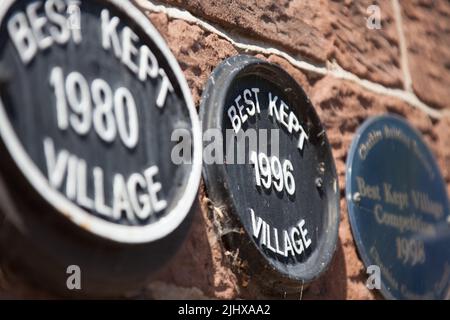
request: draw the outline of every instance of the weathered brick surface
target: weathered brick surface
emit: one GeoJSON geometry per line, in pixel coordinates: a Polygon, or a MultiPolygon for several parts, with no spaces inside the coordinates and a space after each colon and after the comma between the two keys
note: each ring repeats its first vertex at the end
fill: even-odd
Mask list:
{"type": "Polygon", "coordinates": [[[323,21],[323,17],[317,9],[315,2],[295,1],[276,1],[264,0],[260,1],[254,0],[246,1],[242,0],[220,1],[196,0],[166,0],[165,2],[190,11],[197,15],[217,23],[232,32],[250,35],[276,43],[292,50],[296,51],[313,60],[323,62],[329,58],[332,48],[332,43],[321,36],[321,32],[312,24],[313,20],[323,21]]]}
{"type": "MultiPolygon", "coordinates": [[[[402,87],[402,79],[400,65],[398,40],[392,6],[390,0],[373,1],[369,0],[357,1],[353,0],[347,1],[328,1],[330,25],[329,31],[332,35],[334,46],[334,51],[333,56],[343,68],[361,77],[387,86],[398,87],[402,87]],[[379,5],[381,12],[381,29],[368,29],[366,24],[367,8],[373,4],[379,5]]],[[[319,7],[318,10],[324,10],[324,7],[319,7]]]]}
{"type": "Polygon", "coordinates": [[[255,37],[264,40],[269,44],[276,44],[285,48],[294,54],[298,54],[317,62],[323,62],[334,59],[347,70],[352,72],[363,78],[378,82],[388,86],[397,87],[402,86],[397,35],[390,0],[381,0],[377,1],[367,0],[327,0],[311,1],[295,0],[291,1],[249,0],[214,1],[206,0],[165,0],[162,1],[188,10],[194,14],[216,23],[224,27],[229,31],[255,37]],[[366,27],[367,9],[371,4],[377,4],[381,7],[382,28],[378,30],[371,30],[366,27]]]}
{"type": "Polygon", "coordinates": [[[150,18],[159,32],[163,35],[181,67],[184,71],[193,95],[194,102],[198,105],[202,90],[203,85],[207,80],[213,69],[225,58],[234,55],[238,53],[234,47],[228,42],[218,37],[217,35],[209,33],[197,26],[193,26],[181,20],[177,20],[169,21],[165,14],[151,13],[150,18]]]}
{"type": "Polygon", "coordinates": [[[420,98],[427,103],[436,108],[450,108],[450,2],[445,0],[401,0],[404,24],[404,30],[407,42],[409,63],[413,82],[413,89],[420,98]]]}

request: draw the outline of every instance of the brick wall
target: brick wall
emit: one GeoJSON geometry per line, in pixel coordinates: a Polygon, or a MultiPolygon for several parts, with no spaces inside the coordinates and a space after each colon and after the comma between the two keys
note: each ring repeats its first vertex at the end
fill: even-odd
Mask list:
{"type": "MultiPolygon", "coordinates": [[[[337,249],[328,271],[307,288],[299,288],[298,294],[289,298],[316,299],[373,299],[381,297],[365,288],[365,271],[356,251],[349,225],[344,195],[345,185],[345,164],[347,153],[355,131],[366,118],[387,112],[395,113],[404,117],[421,132],[437,159],[450,192],[450,78],[450,2],[442,0],[278,0],[168,0],[162,1],[134,0],[164,37],[183,69],[197,107],[204,86],[212,70],[223,60],[239,53],[250,54],[280,65],[292,75],[306,90],[327,130],[337,167],[341,192],[341,219],[337,249]],[[369,29],[366,24],[367,8],[374,3],[381,9],[381,29],[369,29]]],[[[188,238],[172,261],[139,296],[145,298],[259,298],[265,297],[249,276],[235,270],[239,260],[223,246],[215,225],[215,212],[201,185],[199,196],[199,208],[196,212],[188,238]]],[[[0,297],[50,297],[45,292],[22,289],[19,283],[7,284],[0,271],[0,297]]]]}
{"type": "MultiPolygon", "coordinates": [[[[183,69],[197,106],[204,86],[212,70],[225,58],[241,53],[250,54],[280,65],[286,70],[305,88],[327,129],[337,167],[341,191],[341,221],[337,249],[329,270],[307,288],[299,288],[299,294],[290,298],[317,299],[372,299],[381,297],[365,288],[365,271],[356,251],[350,229],[344,196],[346,156],[355,131],[366,118],[387,112],[395,113],[404,117],[421,132],[437,159],[450,191],[450,149],[447,144],[450,139],[450,7],[449,1],[417,0],[358,0],[319,0],[315,1],[293,0],[270,1],[266,0],[167,0],[159,2],[143,0],[135,0],[165,38],[183,69]],[[367,29],[367,7],[377,4],[381,10],[381,29],[367,29]]],[[[147,289],[145,296],[156,298],[259,298],[264,296],[248,275],[236,272],[236,257],[224,248],[214,225],[215,214],[202,185],[199,197],[200,208],[196,213],[190,234],[178,254],[147,289]]]]}

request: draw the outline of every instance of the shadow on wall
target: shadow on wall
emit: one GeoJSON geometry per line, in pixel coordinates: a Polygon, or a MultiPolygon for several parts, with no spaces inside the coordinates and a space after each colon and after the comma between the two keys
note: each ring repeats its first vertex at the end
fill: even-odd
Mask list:
{"type": "Polygon", "coordinates": [[[208,212],[208,204],[209,200],[204,195],[204,189],[202,185],[199,194],[199,200],[196,204],[193,215],[193,219],[190,232],[177,254],[168,265],[161,270],[155,281],[149,285],[150,294],[153,298],[160,299],[202,299],[215,298],[232,299],[238,296],[239,289],[237,283],[237,279],[229,267],[227,257],[224,256],[225,252],[222,248],[214,229],[211,219],[205,216],[208,212]]]}
{"type": "Polygon", "coordinates": [[[327,271],[323,274],[307,288],[303,294],[303,299],[325,299],[342,300],[347,298],[347,273],[343,246],[339,237],[338,239],[335,252],[333,258],[327,271]]]}
{"type": "Polygon", "coordinates": [[[263,294],[257,284],[252,282],[250,277],[244,274],[237,273],[233,261],[234,257],[225,250],[217,236],[210,216],[212,212],[208,211],[208,201],[204,194],[204,190],[202,186],[199,198],[203,200],[195,210],[193,221],[188,237],[173,260],[160,272],[156,281],[149,285],[150,296],[156,299],[205,299],[212,298],[229,299],[242,298],[257,299],[261,298],[298,299],[347,299],[347,274],[343,246],[339,237],[333,258],[327,271],[303,290],[299,290],[298,294],[271,296],[263,294]],[[205,212],[210,212],[207,217],[205,212]]]}

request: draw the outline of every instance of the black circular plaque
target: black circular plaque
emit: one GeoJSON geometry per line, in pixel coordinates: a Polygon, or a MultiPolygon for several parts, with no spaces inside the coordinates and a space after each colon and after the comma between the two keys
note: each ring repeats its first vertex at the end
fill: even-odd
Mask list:
{"type": "Polygon", "coordinates": [[[240,55],[226,60],[215,69],[203,93],[200,110],[204,137],[204,175],[208,195],[215,207],[230,214],[228,218],[222,219],[229,243],[240,252],[249,265],[249,271],[253,277],[259,278],[261,285],[281,293],[299,289],[303,283],[309,282],[326,269],[335,250],[339,220],[339,191],[334,162],[325,131],[311,103],[300,86],[287,73],[277,66],[246,55],[240,55]]]}
{"type": "Polygon", "coordinates": [[[179,229],[188,214],[196,196],[201,173],[201,130],[189,89],[179,66],[162,38],[143,13],[127,1],[113,0],[78,1],[60,0],[12,1],[7,0],[0,3],[0,113],[1,163],[0,174],[3,200],[0,207],[6,216],[4,229],[11,225],[26,242],[20,249],[8,247],[9,232],[4,232],[2,244],[9,251],[20,251],[23,258],[14,252],[8,261],[25,260],[29,270],[34,259],[56,274],[41,270],[55,286],[63,287],[66,261],[80,266],[86,280],[85,292],[104,293],[119,292],[123,289],[136,287],[156,265],[161,264],[183,237],[179,229]],[[185,159],[172,159],[173,149],[180,142],[172,136],[178,130],[188,134],[191,142],[185,159]]]}
{"type": "Polygon", "coordinates": [[[366,267],[372,266],[370,286],[375,289],[381,289],[381,293],[388,299],[450,299],[450,228],[448,195],[445,184],[433,155],[422,139],[420,134],[399,116],[384,115],[369,119],[358,129],[350,150],[347,162],[346,191],[351,227],[359,253],[366,267]],[[377,280],[373,277],[379,276],[380,288],[375,287],[377,280]]]}

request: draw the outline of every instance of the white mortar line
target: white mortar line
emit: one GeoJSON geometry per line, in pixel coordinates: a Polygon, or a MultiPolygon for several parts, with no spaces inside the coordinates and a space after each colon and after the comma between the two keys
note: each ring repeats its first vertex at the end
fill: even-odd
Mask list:
{"type": "Polygon", "coordinates": [[[432,108],[420,100],[414,93],[400,89],[395,89],[386,87],[378,83],[363,79],[339,66],[335,61],[326,63],[326,66],[316,65],[301,59],[300,57],[294,57],[290,54],[282,50],[265,45],[263,42],[249,39],[236,35],[232,35],[221,28],[192,15],[189,11],[160,4],[156,4],[149,0],[133,0],[142,8],[153,12],[166,14],[169,18],[182,20],[197,25],[207,31],[216,34],[230,42],[235,47],[245,51],[269,55],[273,54],[281,57],[285,59],[294,66],[302,70],[322,75],[330,75],[338,79],[351,81],[368,90],[378,94],[396,98],[406,102],[422,111],[433,118],[450,117],[450,110],[446,110],[442,111],[432,108]]]}
{"type": "Polygon", "coordinates": [[[412,79],[409,66],[408,52],[405,34],[404,35],[403,21],[400,4],[398,0],[391,0],[396,24],[397,33],[399,38],[399,42],[401,61],[401,67],[403,75],[404,85],[405,90],[409,92],[413,92],[412,83],[412,79]]]}

